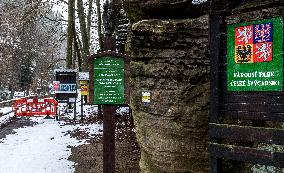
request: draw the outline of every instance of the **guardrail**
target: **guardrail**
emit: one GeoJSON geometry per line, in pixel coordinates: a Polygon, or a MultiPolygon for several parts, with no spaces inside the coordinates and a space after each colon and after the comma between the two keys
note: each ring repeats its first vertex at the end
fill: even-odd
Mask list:
{"type": "Polygon", "coordinates": [[[36,95],[32,95],[30,96],[22,97],[8,100],[2,101],[0,103],[0,107],[8,106],[12,106],[11,105],[13,102],[14,101],[17,99],[26,98],[31,98],[38,97],[36,95]]]}
{"type": "Polygon", "coordinates": [[[13,110],[3,113],[4,112],[0,112],[0,117],[3,116],[7,115],[15,111],[13,110]]]}

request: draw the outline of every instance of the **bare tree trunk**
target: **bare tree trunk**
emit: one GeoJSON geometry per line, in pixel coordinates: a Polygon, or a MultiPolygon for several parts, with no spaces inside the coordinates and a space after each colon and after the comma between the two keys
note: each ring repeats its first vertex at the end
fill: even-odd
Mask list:
{"type": "Polygon", "coordinates": [[[72,68],[75,69],[76,69],[76,60],[77,56],[76,47],[76,35],[75,37],[76,31],[74,31],[73,38],[73,53],[72,64],[72,68]]]}
{"type": "Polygon", "coordinates": [[[80,49],[82,49],[82,47],[77,33],[75,29],[74,33],[75,31],[74,38],[75,43],[74,41],[76,51],[77,53],[78,62],[78,66],[80,73],[82,70],[82,58],[81,54],[80,49]]]}
{"type": "Polygon", "coordinates": [[[74,15],[75,14],[74,11],[75,0],[68,0],[68,20],[67,37],[67,47],[66,62],[66,66],[67,68],[71,68],[72,66],[72,50],[74,34],[74,23],[75,25],[74,18],[75,18],[74,15]]]}
{"type": "Polygon", "coordinates": [[[83,0],[77,0],[77,4],[78,12],[77,10],[79,21],[80,26],[82,41],[83,48],[82,53],[82,69],[83,71],[87,71],[88,69],[88,59],[87,59],[89,52],[89,41],[90,39],[88,37],[89,34],[87,32],[86,19],[84,11],[83,0]]]}
{"type": "Polygon", "coordinates": [[[90,39],[91,37],[90,36],[91,32],[90,27],[91,29],[91,22],[92,22],[91,18],[93,10],[93,0],[89,0],[89,7],[87,17],[87,33],[89,40],[89,46],[90,44],[90,39]]]}
{"type": "MultiPolygon", "coordinates": [[[[101,9],[101,5],[100,0],[96,0],[97,11],[98,23],[98,32],[99,46],[99,50],[98,50],[99,52],[103,50],[103,40],[102,35],[103,37],[102,30],[102,24],[101,9]]],[[[101,120],[103,118],[102,113],[102,105],[98,105],[98,116],[101,120]]]]}
{"type": "Polygon", "coordinates": [[[103,43],[102,39],[103,41],[102,34],[103,36],[102,31],[102,23],[101,10],[100,5],[101,7],[100,2],[100,0],[96,0],[97,11],[98,21],[98,30],[99,46],[99,51],[102,51],[103,49],[103,43]]]}

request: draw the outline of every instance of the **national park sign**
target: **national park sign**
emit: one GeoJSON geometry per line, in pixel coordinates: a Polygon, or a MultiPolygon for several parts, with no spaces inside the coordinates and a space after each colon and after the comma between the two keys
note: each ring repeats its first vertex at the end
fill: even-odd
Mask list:
{"type": "Polygon", "coordinates": [[[274,18],[259,21],[229,25],[227,32],[227,87],[228,91],[282,91],[283,83],[283,18],[274,18]]]}
{"type": "Polygon", "coordinates": [[[92,104],[103,105],[122,105],[129,104],[129,92],[130,58],[129,56],[113,51],[103,51],[105,52],[100,52],[89,57],[90,66],[89,67],[90,71],[89,72],[90,76],[89,91],[89,100],[92,104]]]}
{"type": "Polygon", "coordinates": [[[125,102],[124,91],[124,61],[122,58],[112,57],[101,57],[94,60],[94,103],[97,104],[124,104],[125,102]]]}

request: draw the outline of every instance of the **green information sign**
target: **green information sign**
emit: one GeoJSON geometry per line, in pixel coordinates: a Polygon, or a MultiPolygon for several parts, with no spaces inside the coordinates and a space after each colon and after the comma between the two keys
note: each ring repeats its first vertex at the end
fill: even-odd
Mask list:
{"type": "Polygon", "coordinates": [[[280,18],[267,19],[265,20],[243,23],[228,26],[227,37],[227,87],[228,91],[282,91],[283,85],[283,19],[279,17],[280,18]]]}
{"type": "Polygon", "coordinates": [[[102,57],[94,60],[94,103],[97,104],[124,104],[125,100],[124,95],[124,60],[121,58],[106,57],[102,57]]]}

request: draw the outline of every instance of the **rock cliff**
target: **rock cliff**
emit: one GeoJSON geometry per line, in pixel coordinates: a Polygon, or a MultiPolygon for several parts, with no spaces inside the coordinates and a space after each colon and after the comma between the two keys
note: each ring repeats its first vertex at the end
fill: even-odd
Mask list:
{"type": "Polygon", "coordinates": [[[131,35],[128,39],[127,51],[131,54],[132,58],[131,67],[131,106],[133,113],[136,129],[137,138],[141,148],[141,158],[140,163],[141,171],[145,173],[154,173],[158,172],[175,173],[185,172],[202,173],[208,172],[208,165],[209,159],[207,151],[207,143],[209,104],[209,67],[208,44],[208,16],[203,16],[196,19],[160,20],[146,20],[136,23],[132,26],[131,35]],[[142,92],[150,92],[150,103],[142,103],[142,92]]]}
{"type": "MultiPolygon", "coordinates": [[[[127,52],[132,56],[131,69],[131,103],[136,129],[137,138],[141,149],[141,156],[140,165],[142,173],[201,173],[209,172],[209,158],[207,150],[208,140],[209,92],[209,58],[208,51],[209,47],[208,42],[208,16],[201,16],[205,14],[204,9],[208,8],[208,3],[194,4],[198,0],[194,1],[182,0],[123,0],[125,10],[128,16],[132,21],[137,22],[133,24],[127,43],[127,52]],[[143,93],[150,94],[150,100],[146,96],[146,102],[142,102],[143,93]]],[[[279,0],[254,0],[250,1],[212,0],[210,5],[215,4],[210,10],[212,13],[225,12],[232,15],[226,17],[223,22],[231,24],[279,16],[283,16],[283,6],[277,8],[259,9],[274,4],[283,2],[279,0]],[[248,12],[244,13],[245,8],[248,12]]],[[[246,169],[243,165],[239,166],[232,162],[225,161],[225,164],[229,165],[231,169],[225,167],[226,172],[242,172],[246,169]]]]}
{"type": "Polygon", "coordinates": [[[127,12],[128,16],[131,20],[136,21],[143,19],[172,19],[191,18],[198,17],[204,14],[209,4],[207,0],[152,0],[123,0],[124,8],[127,12]]]}

